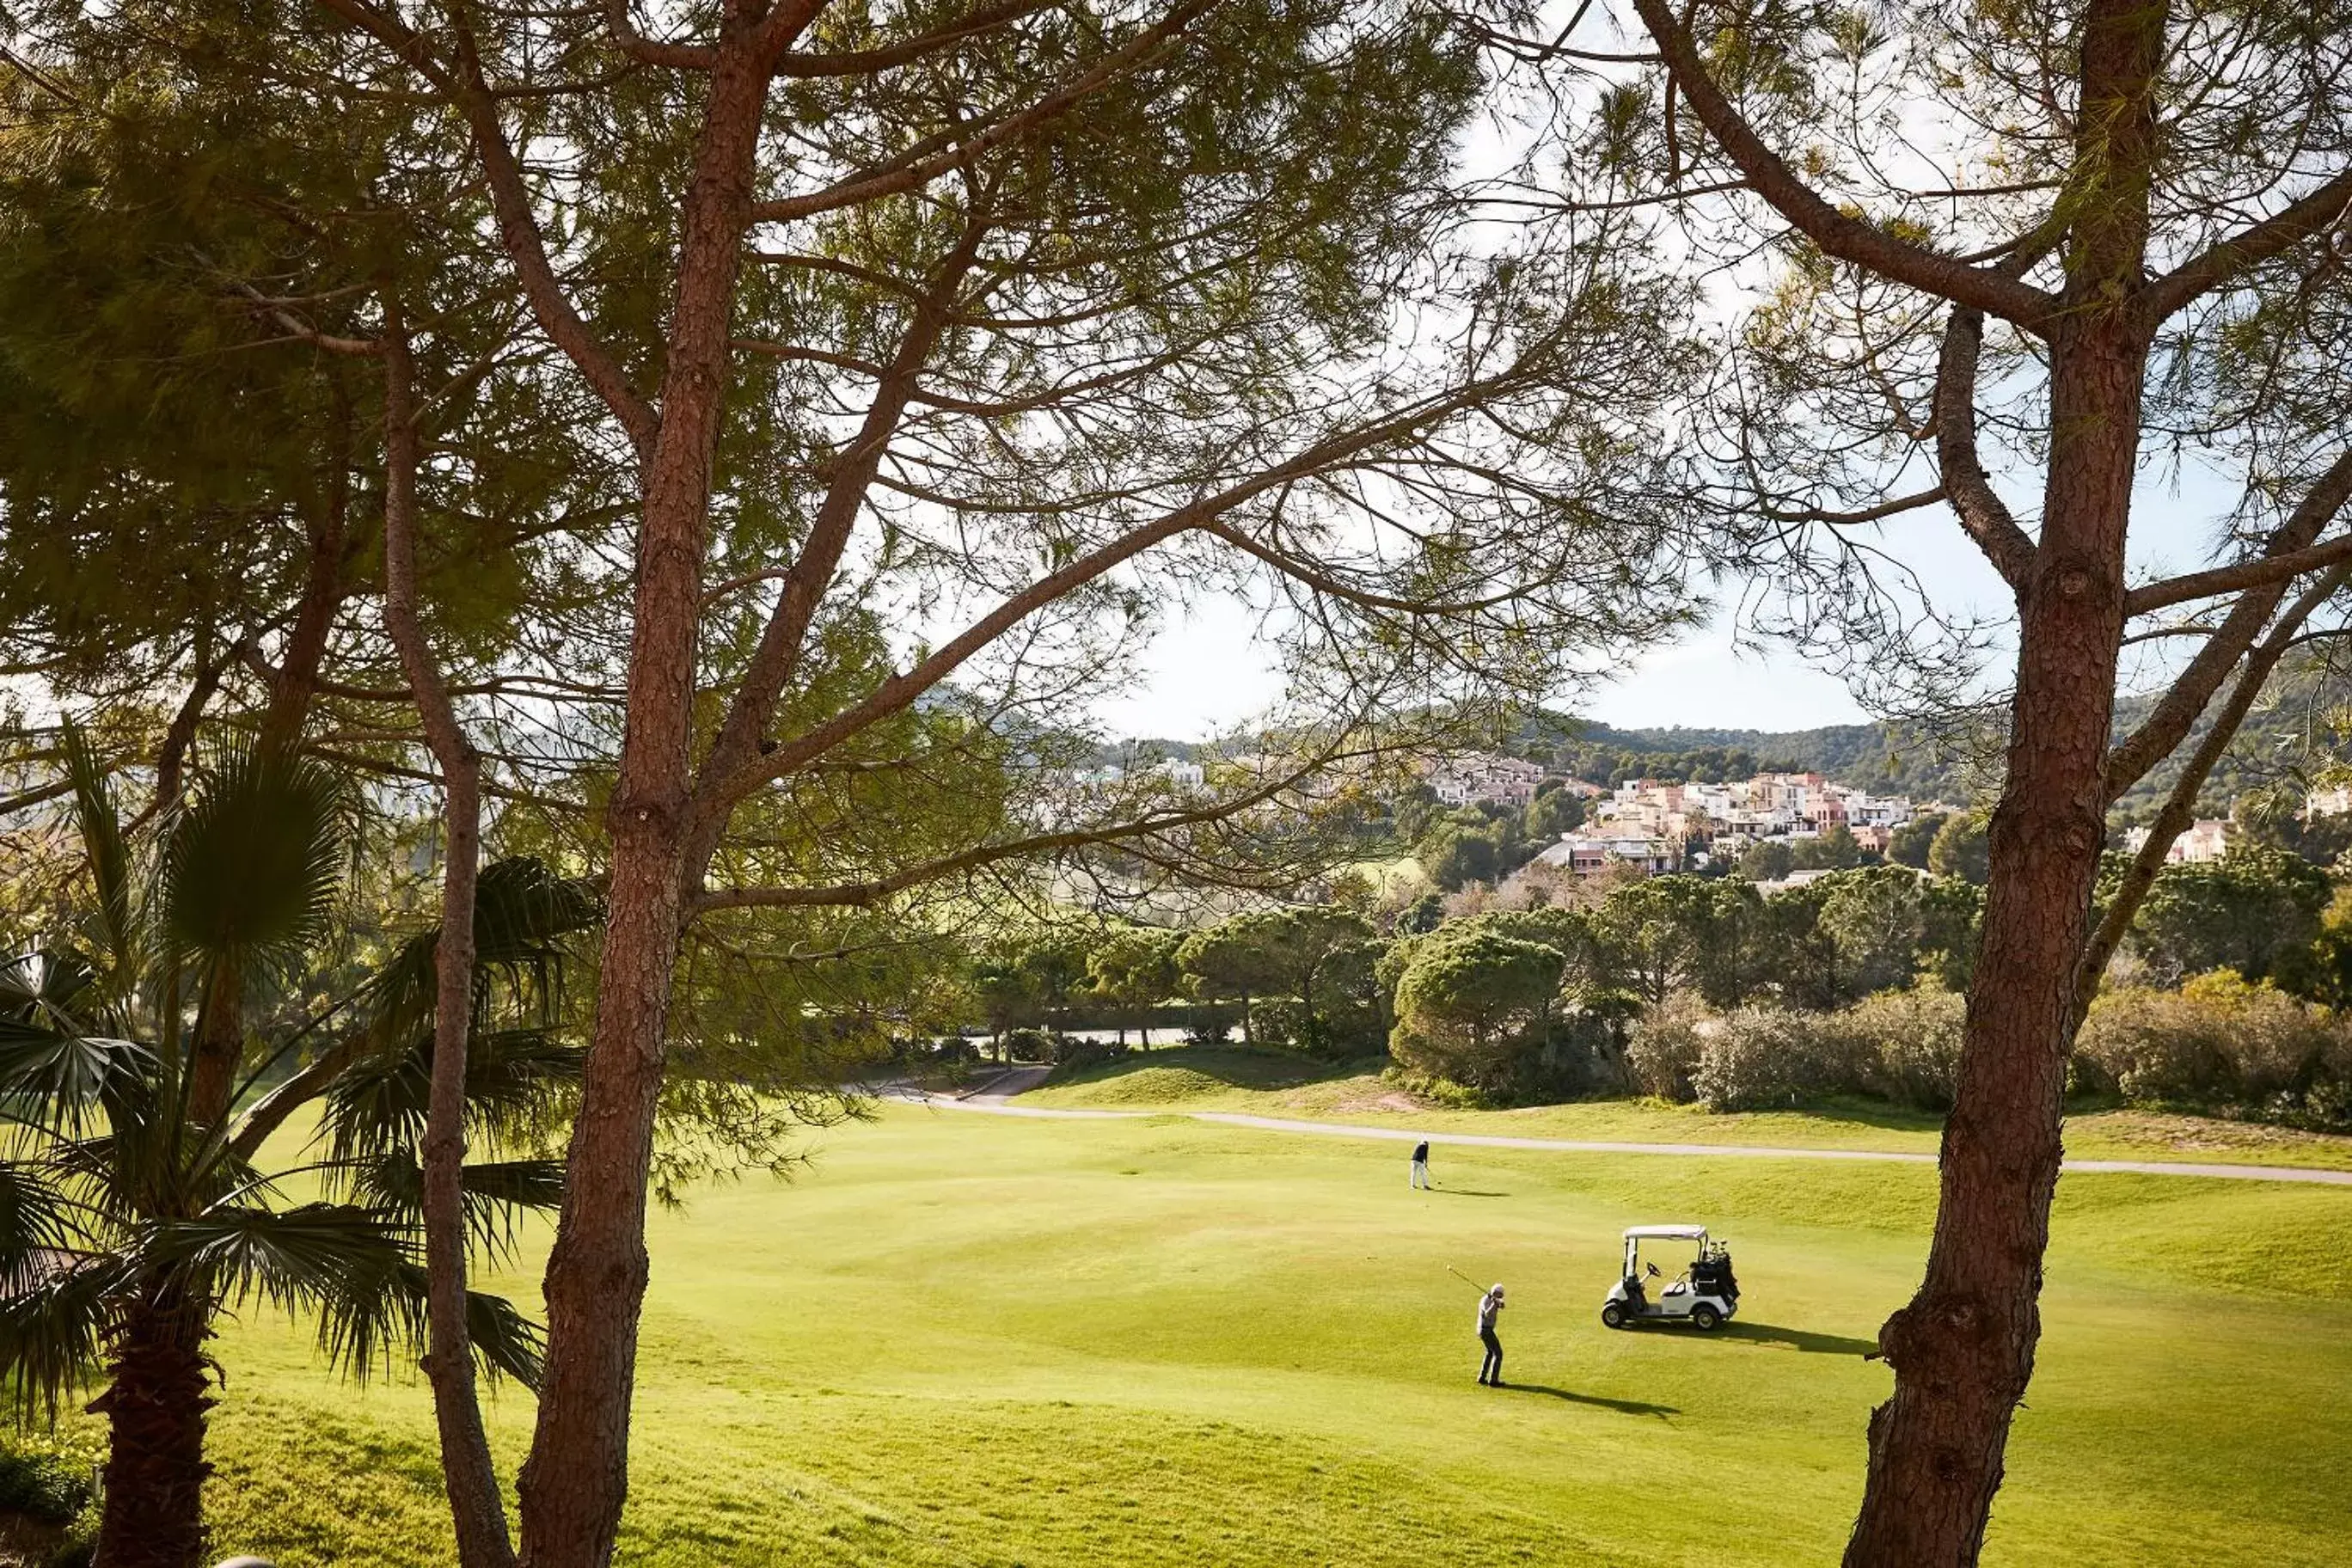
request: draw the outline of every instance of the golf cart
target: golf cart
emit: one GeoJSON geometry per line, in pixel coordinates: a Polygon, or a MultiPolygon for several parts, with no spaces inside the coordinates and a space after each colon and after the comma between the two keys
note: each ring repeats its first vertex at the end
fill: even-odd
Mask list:
{"type": "Polygon", "coordinates": [[[1709,1242],[1706,1228],[1694,1225],[1659,1225],[1630,1227],[1623,1232],[1625,1250],[1622,1278],[1607,1295],[1601,1314],[1604,1325],[1619,1330],[1642,1321],[1685,1321],[1703,1331],[1711,1331],[1735,1314],[1739,1293],[1727,1245],[1709,1242]],[[1655,1263],[1643,1264],[1639,1251],[1643,1242],[1685,1241],[1696,1243],[1697,1255],[1680,1276],[1653,1294],[1645,1281],[1663,1278],[1655,1263]]]}

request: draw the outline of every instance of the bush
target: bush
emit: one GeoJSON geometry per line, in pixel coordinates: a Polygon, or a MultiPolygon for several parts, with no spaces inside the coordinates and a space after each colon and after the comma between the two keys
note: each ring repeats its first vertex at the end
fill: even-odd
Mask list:
{"type": "Polygon", "coordinates": [[[1897,1104],[1932,1111],[1948,1110],[1953,1101],[1965,1027],[1966,997],[1928,982],[1908,991],[1885,993],[1868,998],[1842,1016],[1864,1061],[1867,1092],[1897,1104]]]}
{"type": "Polygon", "coordinates": [[[1742,1007],[1724,1016],[1718,1028],[1705,1034],[1691,1085],[1697,1100],[1711,1110],[1725,1111],[1790,1107],[1834,1094],[1863,1092],[1867,1078],[1865,1053],[1844,1021],[1838,1016],[1742,1007]]]}
{"type": "Polygon", "coordinates": [[[2085,1088],[2113,1090],[2134,1103],[2270,1108],[2273,1103],[2298,1104],[2321,1085],[2352,1080],[2352,1062],[2342,1024],[2327,1012],[2224,971],[2193,979],[2178,993],[2139,988],[2114,990],[2095,1002],[2075,1046],[2076,1081],[2085,1088]]]}
{"type": "Polygon", "coordinates": [[[1694,992],[1675,992],[1646,1010],[1633,1026],[1625,1055],[1627,1070],[1636,1092],[1685,1104],[1696,1098],[1694,1083],[1706,1035],[1721,1027],[1717,1016],[1694,992]]]}
{"type": "Polygon", "coordinates": [[[0,1512],[23,1516],[48,1525],[70,1524],[92,1500],[93,1492],[89,1461],[76,1455],[35,1449],[0,1449],[0,1512]]]}
{"type": "Polygon", "coordinates": [[[1124,1044],[1083,1037],[1058,1036],[1048,1038],[1046,1058],[1054,1066],[1054,1078],[1061,1078],[1112,1063],[1131,1055],[1134,1048],[1124,1044]]]}
{"type": "Polygon", "coordinates": [[[99,1510],[95,1475],[103,1449],[91,1429],[80,1428],[45,1434],[20,1432],[0,1443],[0,1561],[43,1564],[45,1568],[87,1568],[94,1553],[99,1510]]]}
{"type": "Polygon", "coordinates": [[[1195,1047],[1215,1047],[1228,1044],[1233,1026],[1222,1016],[1212,1013],[1196,1016],[1187,1026],[1184,1038],[1187,1044],[1195,1047]]]}
{"type": "Polygon", "coordinates": [[[1393,1065],[1382,1070],[1381,1079],[1408,1093],[1442,1108],[1454,1110],[1484,1110],[1493,1108],[1496,1102],[1486,1093],[1450,1079],[1393,1065]]]}
{"type": "Polygon", "coordinates": [[[1053,1059],[1054,1037],[1045,1031],[1034,1028],[1017,1028],[1005,1032],[1000,1038],[1000,1044],[1006,1059],[1015,1061],[1049,1061],[1053,1059]]]}

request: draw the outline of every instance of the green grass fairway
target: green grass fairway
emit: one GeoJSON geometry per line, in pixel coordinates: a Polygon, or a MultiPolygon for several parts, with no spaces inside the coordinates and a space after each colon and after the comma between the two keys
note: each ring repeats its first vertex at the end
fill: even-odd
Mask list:
{"type": "MultiPolygon", "coordinates": [[[[1864,1418],[1890,1375],[1857,1353],[1916,1281],[1934,1194],[1927,1168],[1441,1150],[1438,1193],[1411,1193],[1396,1145],[1222,1128],[1173,1118],[1047,1122],[901,1106],[819,1138],[815,1164],[791,1187],[761,1178],[699,1192],[686,1214],[656,1215],[624,1563],[677,1568],[854,1564],[1029,1568],[1831,1563],[1859,1493],[1864,1418]],[[1746,1297],[1739,1322],[1714,1339],[1670,1330],[1612,1334],[1596,1318],[1628,1222],[1704,1220],[1732,1238],[1746,1297]],[[1446,1264],[1509,1284],[1507,1391],[1474,1387],[1473,1295],[1446,1264]]],[[[2040,1376],[2018,1424],[1989,1560],[2074,1567],[2340,1562],[2352,1435],[2352,1192],[2135,1176],[2075,1176],[2063,1184],[2040,1376]]],[[[259,1318],[226,1335],[214,1500],[220,1552],[257,1550],[287,1568],[393,1568],[448,1561],[425,1405],[415,1386],[349,1391],[313,1368],[299,1332],[259,1318]]],[[[509,1392],[494,1418],[509,1474],[528,1428],[529,1401],[509,1392]]]]}

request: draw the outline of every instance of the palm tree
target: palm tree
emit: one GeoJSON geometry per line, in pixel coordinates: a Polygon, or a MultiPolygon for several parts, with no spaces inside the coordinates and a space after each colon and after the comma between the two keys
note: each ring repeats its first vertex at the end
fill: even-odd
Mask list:
{"type": "MultiPolygon", "coordinates": [[[[205,1348],[220,1312],[257,1300],[311,1316],[331,1363],[361,1377],[418,1352],[425,1329],[419,1159],[431,1068],[435,933],[420,931],[332,1005],[283,1028],[249,1027],[252,1003],[299,995],[323,943],[351,847],[351,805],[339,780],[314,762],[244,747],[221,756],[184,807],[160,816],[148,854],[127,842],[103,775],[69,732],[75,811],[91,897],[80,931],[0,965],[0,1370],[13,1375],[24,1418],[55,1417],[68,1393],[92,1384],[110,1427],[96,1568],[197,1568],[206,1546],[201,1497],[214,1369],[205,1348]],[[268,1169],[264,1145],[303,1107],[314,1109],[321,1143],[289,1168],[268,1169]],[[295,1202],[295,1183],[321,1194],[295,1202]]],[[[556,1033],[566,940],[598,919],[594,898],[529,859],[486,867],[476,900],[479,955],[467,1065],[469,1148],[510,1152],[545,1123],[577,1069],[577,1052],[556,1033]]],[[[492,1264],[512,1245],[520,1215],[561,1201],[561,1162],[515,1157],[465,1167],[470,1237],[492,1264]]],[[[490,1372],[535,1384],[541,1332],[504,1299],[473,1292],[467,1305],[475,1348],[490,1372]]]]}

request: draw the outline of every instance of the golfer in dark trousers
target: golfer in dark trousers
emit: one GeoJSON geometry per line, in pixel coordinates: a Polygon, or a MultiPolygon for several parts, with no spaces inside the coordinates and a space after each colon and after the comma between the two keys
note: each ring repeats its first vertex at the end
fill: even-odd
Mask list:
{"type": "Polygon", "coordinates": [[[1419,1142],[1412,1152],[1411,1169],[1411,1185],[1416,1189],[1429,1188],[1432,1184],[1429,1173],[1429,1144],[1425,1140],[1419,1142]]]}
{"type": "Polygon", "coordinates": [[[1481,1384],[1497,1387],[1504,1386],[1501,1376],[1503,1348],[1496,1331],[1496,1319],[1506,1304],[1504,1287],[1498,1283],[1481,1297],[1477,1312],[1478,1334],[1485,1347],[1485,1356],[1478,1380],[1481,1384]]]}

